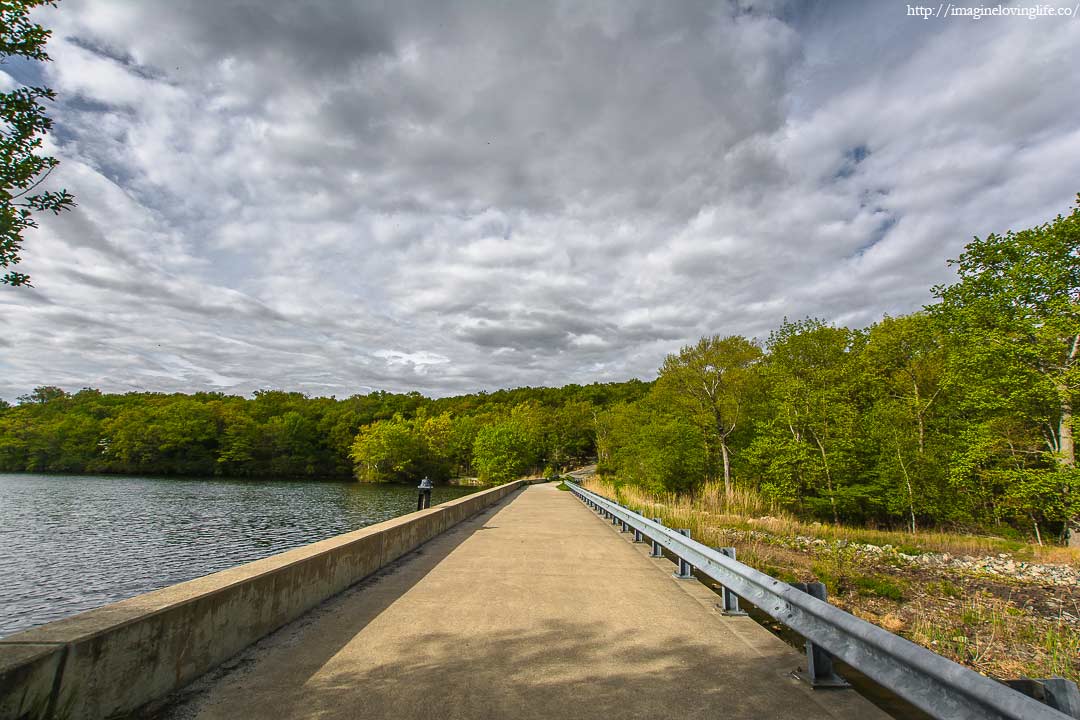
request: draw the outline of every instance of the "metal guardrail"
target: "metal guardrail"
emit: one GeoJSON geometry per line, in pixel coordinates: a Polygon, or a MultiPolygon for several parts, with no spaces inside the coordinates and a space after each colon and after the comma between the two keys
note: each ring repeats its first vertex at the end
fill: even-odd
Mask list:
{"type": "Polygon", "coordinates": [[[660,546],[810,641],[935,718],[982,720],[1072,720],[1070,716],[870,623],[858,618],[783,582],[724,555],[716,550],[568,481],[569,488],[592,508],[607,515],[614,522],[652,540],[654,551],[660,546]]]}

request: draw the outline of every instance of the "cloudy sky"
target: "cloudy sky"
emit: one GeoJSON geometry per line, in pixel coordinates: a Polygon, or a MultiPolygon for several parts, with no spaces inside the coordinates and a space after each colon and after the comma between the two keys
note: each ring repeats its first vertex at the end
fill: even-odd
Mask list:
{"type": "Polygon", "coordinates": [[[80,206],[28,235],[19,269],[32,275],[35,289],[0,288],[0,396],[10,399],[44,383],[75,389],[248,392],[265,386],[340,397],[377,388],[443,394],[511,386],[651,378],[666,354],[706,333],[765,336],[786,317],[814,316],[857,327],[922,306],[970,236],[1026,227],[1069,210],[1080,187],[1080,18],[916,18],[898,2],[469,2],[349,2],[338,0],[67,0],[35,16],[54,30],[47,66],[7,61],[0,84],[44,81],[59,93],[49,150],[62,160],[53,183],[74,193],[80,206]]]}

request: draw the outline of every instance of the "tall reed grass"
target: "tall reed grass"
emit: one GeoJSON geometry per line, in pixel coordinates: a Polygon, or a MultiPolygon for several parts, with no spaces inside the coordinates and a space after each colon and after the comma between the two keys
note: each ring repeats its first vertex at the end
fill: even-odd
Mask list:
{"type": "Polygon", "coordinates": [[[988,536],[953,533],[930,530],[915,533],[872,529],[800,520],[752,490],[737,487],[730,496],[725,493],[723,483],[708,482],[692,494],[652,493],[637,486],[616,484],[595,476],[585,481],[585,488],[621,502],[650,517],[661,516],[667,526],[691,529],[692,535],[705,541],[717,537],[716,529],[754,530],[780,536],[801,536],[826,540],[831,544],[842,541],[881,546],[889,545],[909,554],[932,552],[977,556],[1007,553],[1021,560],[1044,563],[1065,564],[1080,568],[1080,551],[1058,546],[1041,546],[1020,541],[988,536]]]}

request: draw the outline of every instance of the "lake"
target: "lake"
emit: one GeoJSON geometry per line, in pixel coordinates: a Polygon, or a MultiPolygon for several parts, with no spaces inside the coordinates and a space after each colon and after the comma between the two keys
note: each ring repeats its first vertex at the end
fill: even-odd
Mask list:
{"type": "MultiPolygon", "coordinates": [[[[109,603],[238,565],[415,511],[418,491],[410,485],[382,485],[341,482],[0,474],[0,637],[109,603]]],[[[432,492],[432,505],[478,491],[478,487],[438,486],[432,492]]]]}

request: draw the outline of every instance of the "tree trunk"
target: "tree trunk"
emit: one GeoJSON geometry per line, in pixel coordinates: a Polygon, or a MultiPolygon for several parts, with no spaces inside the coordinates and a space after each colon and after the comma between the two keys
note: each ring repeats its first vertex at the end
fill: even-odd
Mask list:
{"type": "Polygon", "coordinates": [[[910,516],[910,525],[912,534],[916,534],[916,518],[913,506],[913,491],[910,478],[906,466],[903,461],[899,443],[896,445],[898,460],[905,480],[907,491],[910,516]]]}
{"type": "Polygon", "coordinates": [[[722,437],[721,442],[721,449],[723,462],[723,466],[725,493],[728,500],[732,499],[733,489],[731,478],[729,450],[726,442],[722,437]]]}
{"type": "MultiPolygon", "coordinates": [[[[1061,413],[1059,427],[1059,462],[1062,467],[1068,469],[1075,468],[1075,447],[1073,433],[1073,420],[1071,394],[1071,389],[1063,378],[1059,384],[1058,388],[1061,404],[1061,413]]],[[[1069,523],[1069,547],[1080,548],[1080,517],[1074,516],[1069,523]]],[[[1067,367],[1072,365],[1076,361],[1080,344],[1080,334],[1074,337],[1067,367]]]]}
{"type": "Polygon", "coordinates": [[[832,512],[835,524],[839,525],[839,519],[835,495],[825,449],[821,441],[817,438],[815,433],[815,440],[819,448],[823,461],[832,512]]]}
{"type": "MultiPolygon", "coordinates": [[[[1075,451],[1072,427],[1072,406],[1068,394],[1064,394],[1062,402],[1061,417],[1059,428],[1059,464],[1064,469],[1075,469],[1075,451]]],[[[1080,548],[1080,517],[1074,515],[1068,523],[1068,547],[1080,548]]],[[[1069,488],[1065,487],[1065,492],[1069,493],[1069,488]]]]}
{"type": "Polygon", "coordinates": [[[1062,388],[1061,414],[1059,426],[1059,451],[1060,455],[1059,462],[1061,466],[1070,468],[1075,467],[1075,446],[1072,425],[1073,421],[1072,406],[1067,387],[1062,388]]]}
{"type": "MultiPolygon", "coordinates": [[[[1060,461],[1063,466],[1070,468],[1075,467],[1075,452],[1073,432],[1072,399],[1072,391],[1063,375],[1057,385],[1061,406],[1061,415],[1059,427],[1059,443],[1060,461]]],[[[1073,340],[1071,349],[1066,366],[1066,371],[1076,362],[1080,353],[1080,335],[1076,335],[1073,340]]]]}

